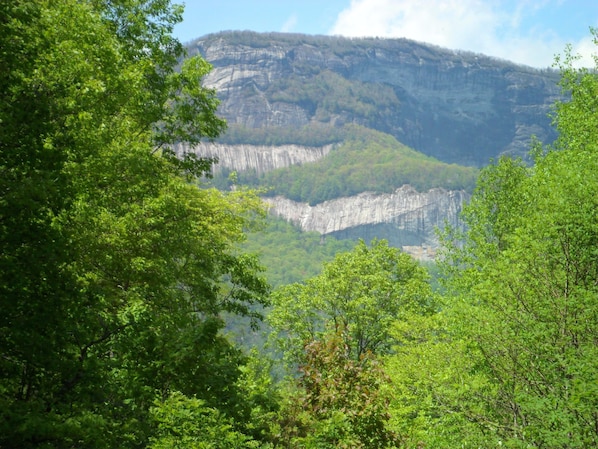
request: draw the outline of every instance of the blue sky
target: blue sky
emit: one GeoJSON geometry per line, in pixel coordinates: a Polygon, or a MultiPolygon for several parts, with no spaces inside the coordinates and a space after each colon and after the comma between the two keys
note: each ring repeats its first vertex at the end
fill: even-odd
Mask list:
{"type": "Polygon", "coordinates": [[[404,37],[453,49],[473,51],[537,67],[547,67],[552,64],[555,54],[562,54],[566,44],[571,44],[575,52],[583,56],[582,65],[593,66],[592,56],[598,48],[592,42],[589,26],[598,27],[598,0],[341,0],[178,0],[186,4],[184,22],[176,27],[175,34],[181,41],[186,42],[206,34],[226,30],[274,31],[313,34],[357,36],[404,37]]]}

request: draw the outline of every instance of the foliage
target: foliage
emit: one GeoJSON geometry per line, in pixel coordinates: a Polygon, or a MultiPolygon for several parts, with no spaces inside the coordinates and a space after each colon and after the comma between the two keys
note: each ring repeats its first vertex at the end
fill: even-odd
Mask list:
{"type": "MultiPolygon", "coordinates": [[[[565,54],[556,58],[555,64],[559,69],[561,76],[560,86],[569,101],[557,101],[553,116],[554,122],[559,133],[559,137],[555,145],[556,149],[591,150],[594,144],[593,138],[596,132],[596,123],[598,119],[595,112],[597,99],[595,94],[598,87],[596,80],[596,68],[598,68],[598,62],[594,56],[595,69],[584,68],[573,69],[578,57],[572,53],[572,49],[569,45],[565,50],[565,54]]],[[[590,27],[594,44],[598,46],[598,29],[590,27]]]]}
{"type": "Polygon", "coordinates": [[[259,441],[265,441],[271,439],[270,429],[277,416],[281,400],[280,385],[274,382],[272,375],[274,364],[270,359],[256,349],[252,349],[246,364],[240,367],[241,375],[237,381],[237,385],[244,395],[244,402],[250,410],[250,416],[243,424],[244,432],[259,441]]]}
{"type": "Polygon", "coordinates": [[[330,333],[319,340],[310,342],[305,349],[305,360],[300,369],[301,375],[298,381],[299,387],[290,397],[280,413],[280,420],[273,432],[277,447],[296,448],[381,448],[394,447],[399,438],[385,427],[389,417],[387,413],[387,398],[382,387],[386,381],[382,368],[371,352],[363,353],[358,360],[353,359],[350,348],[347,344],[348,337],[340,329],[338,333],[330,333]]]}
{"type": "MultiPolygon", "coordinates": [[[[596,169],[594,158],[571,150],[550,153],[537,162],[533,172],[513,189],[504,191],[506,199],[523,198],[525,206],[517,209],[514,201],[505,206],[513,211],[506,216],[494,216],[495,222],[483,220],[489,210],[501,210],[504,204],[497,203],[495,208],[482,201],[471,206],[468,224],[479,232],[471,232],[472,238],[490,232],[492,237],[479,244],[473,238],[465,249],[466,256],[459,259],[470,263],[453,285],[467,304],[461,310],[465,328],[483,355],[484,367],[497,384],[496,396],[485,399],[498,414],[500,434],[513,448],[529,440],[536,446],[548,445],[552,447],[590,447],[597,443],[594,424],[596,403],[592,398],[596,367],[595,363],[596,349],[593,327],[596,322],[596,258],[593,249],[595,245],[596,169]]],[[[506,162],[487,170],[497,171],[499,180],[512,179],[512,166],[506,162]]]]}
{"type": "Polygon", "coordinates": [[[295,226],[279,218],[267,217],[265,228],[253,231],[247,234],[247,239],[241,246],[246,252],[259,255],[260,262],[265,268],[264,274],[270,285],[275,288],[302,281],[315,276],[321,272],[323,264],[332,260],[336,254],[350,250],[355,246],[355,242],[346,240],[338,240],[329,236],[323,237],[315,232],[303,232],[295,226]]]}
{"type": "Polygon", "coordinates": [[[324,158],[317,162],[275,170],[266,174],[260,184],[271,187],[268,195],[281,195],[296,201],[308,202],[312,205],[336,198],[350,196],[366,191],[390,193],[408,183],[420,191],[426,191],[432,188],[460,189],[471,190],[475,184],[478,172],[475,168],[443,163],[408,148],[396,141],[392,136],[358,127],[352,127],[345,141],[334,149],[324,158]]]}
{"type": "Polygon", "coordinates": [[[484,170],[466,216],[469,230],[463,247],[452,246],[448,253],[455,275],[450,285],[458,302],[458,325],[475,353],[479,354],[478,373],[485,373],[495,393],[479,398],[480,404],[492,411],[494,419],[479,423],[482,427],[495,433],[506,447],[538,447],[585,448],[598,446],[598,405],[595,385],[598,371],[596,347],[598,255],[595,249],[598,243],[598,189],[594,103],[598,80],[594,72],[572,69],[570,56],[565,58],[562,87],[571,93],[571,102],[557,105],[555,120],[561,136],[553,148],[539,148],[535,153],[535,166],[530,168],[504,158],[484,170]]]}
{"type": "Polygon", "coordinates": [[[169,146],[175,141],[197,142],[201,138],[215,138],[226,126],[215,114],[217,103],[214,91],[201,87],[200,80],[211,68],[200,58],[187,60],[178,72],[174,69],[184,54],[182,45],[169,35],[182,10],[163,0],[105,1],[43,0],[3,2],[0,6],[0,64],[4,69],[0,78],[0,256],[0,447],[144,447],[153,431],[149,411],[155,397],[176,389],[241,422],[250,414],[242,402],[237,384],[245,359],[220,333],[222,311],[253,316],[254,305],[263,303],[268,290],[256,259],[237,250],[252,220],[263,213],[259,199],[251,192],[240,190],[225,194],[212,189],[201,190],[189,182],[210,169],[210,160],[174,158],[169,146]]]}
{"type": "Polygon", "coordinates": [[[314,74],[313,70],[318,70],[309,64],[304,67],[295,67],[296,72],[290,76],[270,84],[266,93],[270,101],[297,104],[311,113],[318,122],[330,122],[335,116],[346,115],[363,118],[368,121],[375,121],[385,114],[390,114],[392,106],[396,107],[399,102],[393,88],[387,85],[376,83],[369,83],[356,80],[350,81],[331,70],[325,69],[314,74]],[[306,78],[306,74],[314,75],[306,78]]]}
{"type": "Polygon", "coordinates": [[[332,262],[325,264],[321,274],[308,280],[303,284],[292,284],[276,290],[272,296],[272,309],[267,318],[274,331],[272,336],[289,359],[295,362],[302,360],[304,345],[311,341],[318,340],[329,331],[338,332],[343,328],[351,339],[350,350],[352,357],[356,360],[369,351],[379,355],[385,353],[391,344],[389,329],[392,322],[410,310],[426,314],[434,310],[435,304],[426,273],[409,255],[387,245],[386,241],[374,241],[369,248],[362,240],[351,252],[338,254],[332,262]]]}
{"type": "MultiPolygon", "coordinates": [[[[281,286],[272,296],[273,307],[268,318],[287,357],[301,371],[285,388],[272,382],[272,366],[261,353],[244,354],[223,335],[224,317],[241,316],[256,322],[270,292],[257,259],[242,248],[247,233],[266,214],[255,192],[241,188],[224,193],[197,183],[210,169],[212,160],[174,158],[172,143],[216,138],[226,126],[216,115],[216,93],[200,86],[210,67],[201,58],[189,59],[176,71],[184,49],[170,34],[182,11],[165,0],[90,1],[62,0],[18,1],[0,4],[0,153],[0,447],[106,448],[227,447],[351,448],[430,447],[586,448],[598,446],[598,336],[598,175],[596,109],[598,78],[593,71],[571,69],[573,59],[568,53],[563,61],[563,88],[571,94],[571,102],[557,104],[555,122],[561,135],[553,147],[537,147],[534,167],[504,158],[483,170],[466,215],[467,231],[444,234],[447,280],[442,303],[432,291],[425,268],[384,241],[363,242],[325,264],[321,273],[302,282],[281,286]]],[[[303,198],[315,200],[365,187],[381,191],[405,178],[416,184],[416,171],[444,171],[469,182],[476,174],[457,170],[411,152],[384,135],[346,127],[348,140],[315,170],[321,177],[333,168],[346,167],[341,179],[310,192],[311,175],[300,175],[303,198]],[[367,176],[352,169],[367,151],[377,156],[367,176]],[[393,180],[378,185],[370,173],[393,180]]],[[[298,236],[292,227],[271,220],[273,246],[297,244],[285,254],[268,255],[267,263],[290,273],[271,276],[280,284],[308,277],[342,245],[311,234],[298,236]],[[303,267],[296,261],[309,254],[303,267]]],[[[288,79],[288,95],[305,95],[305,102],[319,101],[335,114],[348,109],[375,116],[366,99],[364,82],[345,103],[325,98],[327,88],[344,95],[352,89],[331,72],[321,72],[312,91],[298,92],[295,78],[288,79]]],[[[267,245],[256,240],[245,243],[245,250],[267,245]]]]}
{"type": "Polygon", "coordinates": [[[458,322],[452,314],[447,312],[445,306],[443,311],[430,316],[412,314],[393,324],[392,332],[395,343],[392,353],[383,360],[393,394],[389,409],[390,418],[389,427],[403,437],[403,448],[415,448],[457,447],[476,449],[482,447],[501,447],[500,439],[496,435],[493,410],[480,400],[494,394],[494,387],[479,365],[481,355],[458,330],[458,322]],[[490,428],[490,431],[483,432],[484,427],[490,428]]]}
{"type": "Polygon", "coordinates": [[[216,447],[226,449],[258,448],[259,445],[234,429],[230,421],[217,410],[206,406],[201,400],[187,397],[180,393],[174,392],[163,401],[156,401],[151,410],[151,417],[155,421],[157,430],[156,435],[151,438],[148,449],[172,449],[176,448],[203,449],[216,447]]]}
{"type": "Polygon", "coordinates": [[[230,124],[227,129],[227,132],[217,139],[218,143],[231,144],[274,145],[294,144],[315,147],[341,142],[347,133],[345,127],[332,127],[327,124],[322,124],[315,122],[300,128],[277,126],[269,126],[257,128],[249,128],[236,124],[230,124]]]}

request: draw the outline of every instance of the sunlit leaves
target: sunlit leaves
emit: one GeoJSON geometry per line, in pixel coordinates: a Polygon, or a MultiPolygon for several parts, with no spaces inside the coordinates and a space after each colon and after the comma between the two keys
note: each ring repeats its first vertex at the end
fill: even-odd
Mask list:
{"type": "Polygon", "coordinates": [[[299,358],[304,344],[318,338],[328,330],[336,331],[345,327],[351,338],[351,354],[357,359],[366,352],[385,353],[392,342],[389,333],[391,323],[409,311],[428,313],[434,310],[435,305],[425,271],[408,255],[395,248],[390,248],[385,241],[374,241],[370,247],[361,241],[352,251],[340,254],[330,263],[326,264],[321,274],[308,280],[303,284],[294,284],[281,288],[272,295],[273,307],[268,318],[279,338],[279,343],[291,358],[299,358]]]}
{"type": "Polygon", "coordinates": [[[465,216],[469,228],[464,245],[451,251],[452,261],[461,263],[453,273],[451,285],[458,294],[455,304],[465,304],[469,313],[463,316],[459,327],[481,357],[479,367],[494,387],[494,393],[480,399],[496,418],[480,425],[497,434],[508,447],[593,447],[598,443],[596,400],[584,392],[588,389],[593,392],[597,373],[596,348],[598,254],[595,249],[598,242],[597,222],[598,170],[596,155],[595,101],[598,79],[589,70],[573,70],[569,65],[573,60],[567,57],[563,63],[563,88],[571,93],[571,101],[557,105],[555,122],[561,134],[554,147],[535,152],[535,165],[530,167],[505,159],[483,170],[478,187],[465,216]]]}
{"type": "Polygon", "coordinates": [[[249,438],[234,429],[232,422],[217,410],[209,407],[202,400],[187,397],[175,391],[163,401],[156,401],[151,410],[152,419],[156,423],[157,431],[150,441],[149,449],[161,449],[182,448],[199,449],[215,447],[229,449],[255,448],[259,447],[256,442],[251,442],[249,438]]]}

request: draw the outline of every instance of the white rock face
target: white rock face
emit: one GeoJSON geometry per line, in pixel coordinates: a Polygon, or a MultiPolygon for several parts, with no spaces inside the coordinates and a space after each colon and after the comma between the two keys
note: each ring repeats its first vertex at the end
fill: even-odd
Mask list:
{"type": "Polygon", "coordinates": [[[459,225],[459,215],[469,196],[465,191],[450,191],[443,189],[432,189],[427,192],[417,192],[412,186],[406,185],[389,194],[362,193],[356,196],[336,199],[312,206],[306,203],[299,203],[280,196],[266,199],[272,213],[299,226],[305,231],[315,231],[324,235],[364,225],[386,223],[395,225],[397,229],[424,235],[427,242],[433,245],[436,241],[434,233],[436,227],[443,227],[446,221],[453,225],[459,225]]]}
{"type": "Polygon", "coordinates": [[[215,41],[203,51],[205,59],[209,61],[226,61],[232,63],[221,69],[211,71],[204,79],[205,85],[215,89],[220,92],[238,89],[246,79],[253,83],[260,89],[266,88],[271,81],[280,77],[287,53],[286,49],[276,45],[260,48],[255,48],[245,45],[232,45],[223,38],[215,41]]]}
{"type": "Polygon", "coordinates": [[[307,147],[296,145],[266,146],[246,145],[227,145],[212,143],[200,143],[197,147],[190,148],[184,145],[179,145],[176,150],[179,154],[187,152],[192,152],[201,157],[216,157],[220,161],[214,168],[216,172],[220,169],[225,168],[236,171],[255,170],[258,175],[276,169],[317,161],[327,155],[334,145],[328,145],[321,147],[307,147]]]}

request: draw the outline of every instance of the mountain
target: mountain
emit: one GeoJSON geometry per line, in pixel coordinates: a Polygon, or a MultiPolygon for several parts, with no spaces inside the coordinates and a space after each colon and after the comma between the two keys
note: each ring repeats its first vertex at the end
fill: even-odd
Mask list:
{"type": "Polygon", "coordinates": [[[346,123],[356,123],[391,135],[407,146],[445,162],[481,166],[499,154],[508,153],[523,156],[528,151],[529,138],[533,134],[541,141],[551,141],[556,137],[548,114],[555,100],[559,98],[558,72],[550,69],[540,70],[477,54],[449,50],[404,39],[349,38],[275,33],[229,32],[202,37],[189,45],[190,54],[200,53],[215,67],[204,83],[218,90],[222,103],[219,111],[230,124],[253,128],[299,128],[316,124],[338,127],[346,123]]]}
{"type": "Polygon", "coordinates": [[[555,100],[560,99],[557,70],[540,70],[477,54],[446,49],[404,39],[351,38],[275,33],[257,33],[245,31],[210,34],[188,44],[189,55],[200,53],[214,68],[204,80],[204,86],[216,89],[221,102],[218,113],[229,122],[229,131],[215,143],[177,150],[217,157],[221,161],[216,170],[221,182],[231,170],[239,172],[240,182],[270,186],[272,212],[306,229],[341,237],[382,237],[401,246],[435,245],[434,228],[446,221],[459,227],[458,213],[469,198],[477,169],[503,153],[525,157],[532,135],[546,144],[556,137],[548,115],[555,100]]]}

